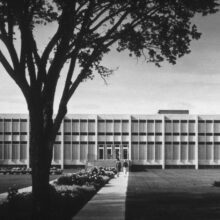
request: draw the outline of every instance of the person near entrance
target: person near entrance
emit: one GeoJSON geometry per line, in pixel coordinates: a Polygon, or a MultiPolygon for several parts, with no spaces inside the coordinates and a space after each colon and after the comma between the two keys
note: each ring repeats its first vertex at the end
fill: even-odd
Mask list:
{"type": "Polygon", "coordinates": [[[119,174],[121,170],[121,163],[119,159],[120,158],[117,158],[116,163],[117,176],[119,177],[119,174]]]}
{"type": "Polygon", "coordinates": [[[128,164],[127,160],[124,160],[123,165],[123,170],[124,176],[127,176],[128,168],[128,164]]]}

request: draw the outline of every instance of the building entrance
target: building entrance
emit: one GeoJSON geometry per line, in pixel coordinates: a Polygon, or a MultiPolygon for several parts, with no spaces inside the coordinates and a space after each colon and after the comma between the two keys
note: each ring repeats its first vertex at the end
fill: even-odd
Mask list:
{"type": "Polygon", "coordinates": [[[111,159],[117,159],[117,158],[121,160],[124,159],[129,159],[129,155],[128,144],[99,144],[98,147],[98,159],[102,160],[111,159]]]}

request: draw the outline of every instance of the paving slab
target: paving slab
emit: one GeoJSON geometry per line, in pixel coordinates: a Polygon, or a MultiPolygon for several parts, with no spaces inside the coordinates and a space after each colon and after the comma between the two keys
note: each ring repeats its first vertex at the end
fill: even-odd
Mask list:
{"type": "Polygon", "coordinates": [[[110,181],[109,183],[102,188],[100,190],[79,212],[77,215],[72,218],[72,220],[102,220],[100,219],[107,220],[124,220],[125,218],[125,205],[127,186],[129,176],[129,172],[126,177],[121,173],[120,172],[120,176],[111,180],[110,181]]]}

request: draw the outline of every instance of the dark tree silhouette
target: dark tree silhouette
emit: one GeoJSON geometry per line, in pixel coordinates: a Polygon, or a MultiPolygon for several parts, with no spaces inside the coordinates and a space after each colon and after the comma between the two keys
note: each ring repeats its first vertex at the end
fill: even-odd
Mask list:
{"type": "Polygon", "coordinates": [[[48,219],[47,212],[49,205],[49,170],[51,163],[54,140],[63,119],[67,112],[67,106],[68,102],[80,83],[86,79],[93,78],[95,73],[104,78],[112,74],[112,70],[101,64],[103,56],[108,53],[114,44],[119,52],[128,50],[131,56],[139,57],[144,56],[147,62],[152,62],[159,66],[161,62],[165,60],[175,65],[176,59],[190,52],[190,43],[192,39],[199,39],[200,35],[195,25],[191,24],[191,19],[198,13],[205,15],[217,12],[218,0],[87,0],[0,0],[0,39],[1,43],[0,56],[0,61],[5,70],[20,88],[26,100],[30,119],[30,155],[32,170],[32,180],[35,215],[36,219],[48,219]],[[50,23],[56,24],[56,30],[50,37],[45,48],[40,48],[39,43],[36,39],[36,31],[41,26],[46,26],[50,23]],[[53,108],[56,88],[61,74],[65,74],[66,78],[64,87],[55,118],[53,108]],[[67,73],[60,72],[65,64],[69,67],[67,73]]]}

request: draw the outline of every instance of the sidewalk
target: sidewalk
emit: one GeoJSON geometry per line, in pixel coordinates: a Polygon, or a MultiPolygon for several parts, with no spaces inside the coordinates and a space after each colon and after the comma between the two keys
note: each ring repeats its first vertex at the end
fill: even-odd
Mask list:
{"type": "Polygon", "coordinates": [[[124,220],[125,218],[125,205],[127,186],[128,178],[129,174],[128,172],[127,177],[124,177],[123,173],[120,173],[120,176],[114,179],[110,180],[109,184],[105,185],[91,200],[87,203],[77,215],[72,218],[72,220],[102,220],[100,219],[107,220],[124,220]]]}

